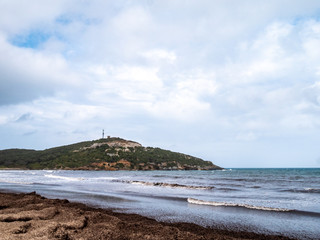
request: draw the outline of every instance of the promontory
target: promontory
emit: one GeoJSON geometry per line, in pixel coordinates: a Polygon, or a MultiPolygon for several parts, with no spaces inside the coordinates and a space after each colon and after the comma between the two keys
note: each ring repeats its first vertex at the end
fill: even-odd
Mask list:
{"type": "Polygon", "coordinates": [[[54,169],[77,170],[217,170],[222,168],[213,164],[211,161],[205,161],[199,158],[184,154],[158,148],[149,147],[145,147],[136,142],[119,138],[110,137],[97,140],[81,142],[69,145],[52,148],[44,150],[14,149],[0,150],[0,169],[6,168],[33,169],[54,169]]]}

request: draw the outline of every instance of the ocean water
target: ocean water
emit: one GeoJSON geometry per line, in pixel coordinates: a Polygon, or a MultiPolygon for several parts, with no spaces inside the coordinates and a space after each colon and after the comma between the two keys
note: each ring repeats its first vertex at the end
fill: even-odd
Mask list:
{"type": "Polygon", "coordinates": [[[271,234],[280,234],[300,239],[320,239],[320,169],[228,169],[219,171],[78,171],[42,171],[0,170],[0,191],[26,192],[35,191],[44,196],[51,198],[65,198],[73,201],[82,202],[96,207],[111,208],[118,212],[135,213],[154,218],[158,220],[172,222],[182,221],[195,223],[204,226],[271,234]]]}

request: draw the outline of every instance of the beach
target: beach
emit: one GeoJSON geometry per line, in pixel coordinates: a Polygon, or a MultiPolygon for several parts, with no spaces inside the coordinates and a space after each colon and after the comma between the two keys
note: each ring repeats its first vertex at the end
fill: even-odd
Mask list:
{"type": "Polygon", "coordinates": [[[49,199],[41,196],[33,192],[29,193],[0,193],[0,224],[1,240],[22,239],[118,239],[276,239],[290,239],[282,236],[274,236],[241,231],[242,232],[206,228],[190,223],[173,223],[159,222],[153,219],[134,214],[118,213],[107,209],[97,208],[93,208],[81,203],[76,203],[61,199],[49,199]]]}
{"type": "Polygon", "coordinates": [[[1,234],[9,239],[58,239],[131,239],[264,239],[264,236],[281,236],[293,239],[310,240],[319,239],[320,229],[319,188],[319,169],[232,169],[221,171],[72,171],[50,170],[0,170],[0,192],[4,193],[0,204],[1,218],[1,234]],[[44,234],[45,238],[38,238],[44,234]]]}

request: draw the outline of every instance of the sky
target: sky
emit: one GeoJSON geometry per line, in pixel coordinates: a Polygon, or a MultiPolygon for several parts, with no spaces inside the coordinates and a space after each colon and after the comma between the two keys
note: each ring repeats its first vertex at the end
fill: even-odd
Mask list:
{"type": "Polygon", "coordinates": [[[101,138],[103,128],[106,135],[137,141],[145,146],[158,147],[199,157],[224,167],[320,167],[320,0],[162,0],[117,1],[99,0],[0,0],[0,149],[16,148],[43,149],[101,138]]]}

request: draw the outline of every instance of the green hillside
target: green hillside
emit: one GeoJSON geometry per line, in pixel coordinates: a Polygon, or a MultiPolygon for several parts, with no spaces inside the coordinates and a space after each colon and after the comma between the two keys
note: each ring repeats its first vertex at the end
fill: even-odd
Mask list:
{"type": "Polygon", "coordinates": [[[144,147],[139,143],[118,138],[109,138],[92,141],[88,141],[39,151],[22,149],[10,149],[0,151],[0,168],[13,168],[36,169],[64,169],[87,170],[201,170],[222,169],[211,162],[187,155],[158,148],[144,147]]]}

